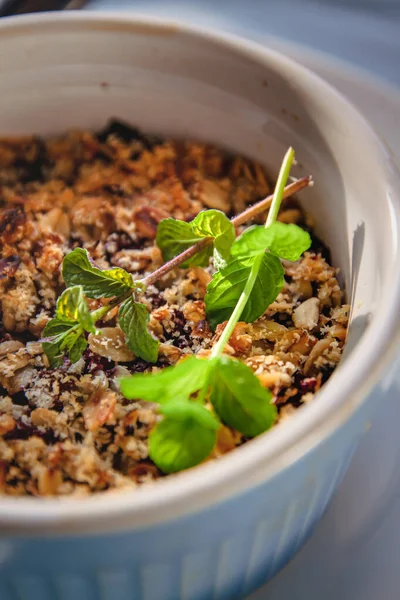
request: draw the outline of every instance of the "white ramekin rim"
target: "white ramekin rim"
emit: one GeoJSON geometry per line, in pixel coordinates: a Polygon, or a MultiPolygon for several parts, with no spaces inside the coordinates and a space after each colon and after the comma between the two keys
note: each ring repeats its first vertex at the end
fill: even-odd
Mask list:
{"type": "MultiPolygon", "coordinates": [[[[400,313],[400,269],[397,269],[391,282],[386,281],[382,296],[387,298],[380,316],[373,319],[361,341],[343,364],[334,379],[334,387],[328,383],[319,393],[319,401],[305,407],[283,427],[278,427],[218,460],[209,462],[196,468],[131,492],[102,493],[83,499],[58,498],[50,499],[0,497],[0,529],[5,533],[27,534],[44,533],[51,534],[94,533],[149,526],[210,507],[216,503],[242,493],[272,476],[294,462],[347,421],[362,403],[394,358],[400,339],[400,329],[397,317],[400,313]]],[[[400,198],[396,189],[400,189],[400,177],[387,155],[384,145],[356,109],[334,89],[312,72],[280,53],[234,35],[206,30],[199,27],[152,17],[135,17],[132,13],[92,12],[72,12],[63,14],[53,13],[6,18],[0,21],[0,36],[6,29],[11,33],[21,28],[27,32],[60,25],[87,25],[100,30],[109,24],[147,33],[157,33],[178,31],[231,48],[259,63],[268,60],[296,67],[315,87],[316,92],[330,93],[331,99],[353,111],[354,119],[370,137],[372,143],[381,148],[382,164],[387,192],[393,198],[391,227],[393,231],[393,256],[398,255],[397,237],[400,227],[400,198]]]]}

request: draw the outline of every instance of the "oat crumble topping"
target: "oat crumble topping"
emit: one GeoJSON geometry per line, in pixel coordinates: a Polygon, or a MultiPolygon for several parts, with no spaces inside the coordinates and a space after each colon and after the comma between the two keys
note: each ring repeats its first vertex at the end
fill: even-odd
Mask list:
{"type": "MultiPolygon", "coordinates": [[[[203,298],[213,268],[178,269],[147,289],[144,299],[150,312],[150,329],[160,341],[159,361],[155,366],[135,357],[126,345],[123,333],[116,324],[116,308],[106,315],[99,335],[89,334],[89,345],[82,358],[73,365],[66,358],[62,366],[52,370],[38,340],[46,324],[53,315],[57,297],[64,288],[60,268],[64,255],[78,246],[86,248],[100,268],[121,267],[138,277],[147,275],[163,263],[154,241],[159,221],[168,216],[189,221],[203,208],[217,208],[232,216],[272,191],[269,179],[259,164],[204,144],[166,141],[144,136],[134,129],[114,121],[102,133],[76,132],[44,141],[36,137],[0,139],[0,493],[12,495],[62,495],[85,496],[94,492],[130,488],[157,480],[162,474],[148,458],[147,436],[158,419],[155,404],[126,400],[118,389],[118,377],[165,367],[190,354],[208,355],[223,330],[224,323],[213,333],[207,323],[203,298]]],[[[225,351],[251,366],[261,383],[272,391],[279,413],[279,423],[292,416],[296,408],[311,401],[339,362],[346,336],[349,306],[342,303],[342,293],[326,247],[313,235],[313,247],[296,263],[284,263],[286,284],[276,300],[254,324],[238,323],[225,351]]],[[[247,441],[242,435],[222,425],[211,458],[216,458],[247,441]]],[[[293,199],[285,200],[278,220],[298,224],[311,231],[311,221],[293,199]]],[[[103,300],[89,300],[91,310],[98,308],[103,300]]]]}

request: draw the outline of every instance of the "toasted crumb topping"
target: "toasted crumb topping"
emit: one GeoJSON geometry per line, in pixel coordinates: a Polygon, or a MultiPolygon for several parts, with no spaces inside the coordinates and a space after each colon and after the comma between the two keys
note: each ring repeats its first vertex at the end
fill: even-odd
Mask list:
{"type": "MultiPolygon", "coordinates": [[[[163,476],[148,457],[148,436],[158,419],[156,404],[126,400],[119,391],[118,380],[121,376],[164,368],[191,354],[208,355],[226,325],[221,323],[213,333],[206,320],[204,297],[213,267],[178,269],[148,288],[143,299],[150,313],[149,328],[160,341],[159,359],[155,366],[133,356],[116,321],[116,309],[107,313],[100,334],[90,334],[84,357],[72,365],[66,358],[61,368],[51,369],[38,339],[54,311],[56,300],[64,288],[60,267],[65,255],[76,247],[85,247],[100,268],[121,267],[140,278],[162,265],[162,257],[154,242],[159,221],[168,216],[189,221],[204,208],[217,208],[232,216],[271,192],[271,183],[260,164],[205,144],[168,141],[150,138],[123,124],[114,122],[100,134],[74,131],[55,139],[43,140],[36,137],[0,139],[0,492],[4,494],[41,496],[58,495],[83,496],[100,491],[113,491],[150,483],[163,476]]],[[[254,324],[238,323],[225,350],[251,367],[263,386],[270,389],[279,412],[278,425],[295,414],[297,408],[310,402],[338,364],[345,340],[349,313],[325,246],[314,235],[312,248],[296,263],[284,263],[286,286],[265,313],[254,324]]],[[[248,441],[240,433],[221,425],[217,443],[209,459],[215,459],[248,441]]],[[[310,219],[292,198],[284,202],[279,220],[299,224],[310,231],[310,219]]],[[[101,306],[101,300],[89,300],[91,310],[101,306]]]]}

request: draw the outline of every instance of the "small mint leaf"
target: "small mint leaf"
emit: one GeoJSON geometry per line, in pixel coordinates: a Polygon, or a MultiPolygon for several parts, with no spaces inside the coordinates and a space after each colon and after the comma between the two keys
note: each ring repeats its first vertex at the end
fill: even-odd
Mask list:
{"type": "Polygon", "coordinates": [[[199,213],[191,223],[194,233],[203,237],[210,237],[214,238],[214,248],[217,253],[217,264],[219,259],[225,261],[229,260],[231,247],[235,239],[235,230],[233,224],[223,212],[214,209],[210,209],[199,213]]]}
{"type": "MultiPolygon", "coordinates": [[[[204,238],[213,238],[214,251],[214,257],[216,257],[216,263],[220,265],[227,261],[230,255],[230,249],[235,238],[235,230],[230,220],[220,211],[212,209],[199,213],[191,223],[189,223],[171,218],[164,219],[159,223],[156,238],[156,242],[161,251],[165,261],[169,261],[204,238]]],[[[213,249],[211,245],[205,248],[188,261],[181,264],[182,267],[195,266],[207,266],[212,255],[213,249]]]]}
{"type": "Polygon", "coordinates": [[[75,331],[71,331],[64,336],[60,344],[60,350],[65,353],[67,353],[72,363],[76,363],[80,359],[88,344],[84,336],[82,331],[78,329],[75,331]]]}
{"type": "Polygon", "coordinates": [[[76,323],[63,322],[56,318],[48,322],[43,332],[42,344],[44,352],[48,358],[51,367],[56,368],[62,364],[64,355],[68,355],[72,363],[78,362],[87,346],[87,344],[82,327],[76,323]]]}
{"type": "Polygon", "coordinates": [[[85,332],[95,332],[95,327],[86,302],[84,298],[83,291],[81,286],[73,286],[65,290],[58,299],[56,305],[56,317],[58,321],[73,324],[79,324],[85,332]]]}
{"type": "Polygon", "coordinates": [[[81,286],[74,286],[65,290],[58,299],[56,305],[56,316],[48,322],[44,329],[42,338],[43,350],[49,360],[51,366],[56,367],[63,363],[63,355],[67,354],[73,364],[77,362],[82,355],[87,346],[87,342],[84,336],[84,332],[95,332],[96,328],[85,300],[81,286]]]}
{"type": "MultiPolygon", "coordinates": [[[[205,298],[206,311],[210,324],[213,329],[220,323],[228,320],[242,293],[249,276],[255,258],[251,257],[246,259],[234,259],[224,268],[215,274],[207,287],[205,298]]],[[[240,319],[248,323],[252,323],[265,312],[266,308],[274,301],[284,285],[284,271],[279,259],[271,254],[264,254],[261,263],[254,286],[241,315],[240,319]]]]}
{"type": "Polygon", "coordinates": [[[215,446],[219,424],[217,419],[207,409],[193,401],[174,401],[160,408],[164,417],[151,432],[149,438],[149,454],[154,463],[165,473],[174,473],[195,466],[207,458],[215,446]]]}
{"type": "MultiPolygon", "coordinates": [[[[172,218],[168,218],[160,221],[157,230],[156,243],[162,253],[163,258],[166,262],[172,259],[201,240],[202,236],[195,234],[190,224],[184,221],[177,220],[172,218]]],[[[212,252],[212,248],[206,248],[190,260],[190,265],[204,266],[208,264],[212,252]]],[[[189,266],[188,261],[180,265],[183,269],[189,266]]]]}
{"type": "Polygon", "coordinates": [[[298,226],[294,224],[285,224],[277,221],[270,225],[266,230],[271,234],[272,238],[268,246],[269,252],[285,260],[296,262],[300,258],[302,254],[310,248],[312,241],[309,233],[298,226]]]}
{"type": "Polygon", "coordinates": [[[277,412],[275,405],[271,404],[272,396],[270,391],[263,388],[251,369],[240,361],[234,360],[222,355],[220,358],[212,359],[213,363],[210,400],[217,414],[224,423],[240,432],[247,437],[254,437],[269,429],[276,420],[277,412]]]}
{"type": "Polygon", "coordinates": [[[123,395],[128,399],[140,399],[146,401],[162,404],[177,400],[185,400],[200,389],[205,382],[209,366],[208,361],[191,356],[174,366],[168,367],[156,373],[142,373],[133,375],[130,377],[121,379],[120,384],[120,388],[123,395]]]}
{"type": "Polygon", "coordinates": [[[75,285],[81,285],[86,296],[90,298],[103,298],[117,297],[135,289],[135,283],[131,274],[120,268],[114,268],[105,270],[101,270],[92,263],[87,251],[81,248],[77,248],[64,257],[62,273],[67,287],[75,285]]]}
{"type": "Polygon", "coordinates": [[[272,239],[271,232],[263,226],[254,225],[245,230],[235,241],[232,247],[231,252],[232,257],[237,259],[248,258],[259,254],[266,251],[272,239]]]}
{"type": "Polygon", "coordinates": [[[266,228],[262,226],[253,226],[244,231],[235,241],[230,252],[234,258],[241,258],[254,256],[268,249],[270,253],[283,259],[296,262],[301,256],[311,245],[311,238],[308,232],[294,224],[287,224],[275,222],[266,228]]]}
{"type": "Polygon", "coordinates": [[[149,313],[145,305],[134,301],[133,296],[124,301],[119,308],[118,319],[119,324],[126,336],[126,340],[129,348],[133,351],[135,355],[149,362],[153,363],[157,362],[159,344],[158,340],[152,336],[147,327],[149,319],[149,313]]]}

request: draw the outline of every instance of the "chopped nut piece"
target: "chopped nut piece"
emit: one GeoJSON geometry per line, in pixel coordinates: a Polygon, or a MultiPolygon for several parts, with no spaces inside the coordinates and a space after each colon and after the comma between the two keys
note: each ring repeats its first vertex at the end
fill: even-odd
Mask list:
{"type": "Polygon", "coordinates": [[[227,191],[222,188],[215,180],[205,179],[199,183],[198,196],[202,203],[209,208],[217,209],[227,213],[230,208],[229,200],[227,191]]]}
{"type": "Polygon", "coordinates": [[[301,220],[302,216],[301,210],[297,209],[285,209],[287,210],[282,210],[278,216],[277,220],[284,223],[297,223],[301,220]]]}
{"type": "Polygon", "coordinates": [[[57,207],[44,214],[39,222],[39,225],[44,233],[54,233],[62,235],[64,237],[68,237],[70,233],[70,221],[68,216],[61,208],[57,207]]]}
{"type": "Polygon", "coordinates": [[[332,343],[332,338],[326,338],[318,341],[313,348],[304,366],[304,372],[307,376],[312,369],[313,365],[319,356],[320,356],[329,348],[332,343]]]}
{"type": "Polygon", "coordinates": [[[293,312],[293,321],[296,327],[311,330],[317,326],[319,317],[319,298],[309,298],[297,307],[293,312]]]}
{"type": "Polygon", "coordinates": [[[94,431],[100,427],[114,419],[115,409],[117,398],[115,392],[108,390],[99,389],[93,394],[85,404],[82,411],[86,427],[90,431],[94,431]]]}
{"type": "Polygon", "coordinates": [[[16,424],[15,420],[9,415],[5,414],[1,414],[3,415],[0,415],[0,435],[4,435],[9,432],[13,430],[15,428],[16,424]]]}
{"type": "Polygon", "coordinates": [[[216,445],[213,452],[213,456],[217,457],[227,453],[231,451],[237,447],[240,443],[240,436],[235,431],[223,425],[218,429],[217,436],[217,440],[216,445]]]}
{"type": "Polygon", "coordinates": [[[263,372],[257,376],[260,382],[263,387],[271,388],[284,386],[285,387],[289,387],[292,383],[292,379],[289,374],[277,371],[273,371],[271,372],[263,372]]]}
{"type": "Polygon", "coordinates": [[[121,329],[117,327],[103,327],[100,334],[90,334],[88,339],[90,349],[97,354],[105,358],[118,362],[131,362],[135,357],[132,351],[127,347],[125,335],[121,329]]]}
{"type": "Polygon", "coordinates": [[[182,352],[176,347],[172,345],[164,343],[161,343],[159,347],[159,352],[160,356],[163,356],[167,358],[170,364],[174,364],[178,362],[182,356],[182,352]]]}
{"type": "Polygon", "coordinates": [[[202,321],[206,318],[205,309],[205,305],[204,301],[201,301],[190,301],[185,303],[182,308],[182,311],[187,321],[191,321],[196,324],[202,321]]]}
{"type": "Polygon", "coordinates": [[[44,496],[49,496],[57,494],[58,489],[61,485],[63,481],[62,474],[57,470],[52,470],[45,468],[40,469],[38,477],[38,491],[39,495],[44,496]]]}
{"type": "Polygon", "coordinates": [[[10,340],[8,341],[2,342],[0,345],[0,358],[2,358],[8,355],[9,354],[15,353],[19,350],[25,346],[20,342],[16,340],[10,340]]]}

